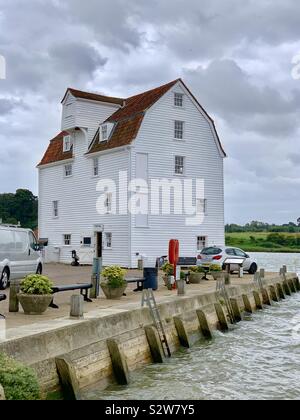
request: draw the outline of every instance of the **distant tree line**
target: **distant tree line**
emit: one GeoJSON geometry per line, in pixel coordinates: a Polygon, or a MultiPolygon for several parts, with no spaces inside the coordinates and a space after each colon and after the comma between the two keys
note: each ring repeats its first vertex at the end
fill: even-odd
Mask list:
{"type": "Polygon", "coordinates": [[[225,227],[225,232],[228,233],[256,232],[284,233],[300,233],[300,219],[298,219],[297,224],[292,222],[287,223],[282,225],[270,224],[262,222],[257,221],[253,221],[244,225],[232,224],[227,224],[225,227]]]}
{"type": "Polygon", "coordinates": [[[8,193],[0,194],[0,219],[2,219],[2,223],[11,224],[18,224],[19,221],[22,227],[32,229],[36,229],[38,225],[38,198],[31,191],[24,189],[18,189],[15,194],[13,193],[8,193]]]}

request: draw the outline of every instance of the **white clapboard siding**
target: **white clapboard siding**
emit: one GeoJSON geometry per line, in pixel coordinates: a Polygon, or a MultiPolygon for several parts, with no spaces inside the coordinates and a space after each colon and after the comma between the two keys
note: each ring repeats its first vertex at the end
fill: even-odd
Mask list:
{"type": "Polygon", "coordinates": [[[66,130],[77,127],[86,128],[88,129],[88,143],[91,142],[100,124],[106,120],[110,116],[120,107],[113,104],[75,98],[70,94],[67,97],[63,106],[62,116],[62,130],[66,130]],[[67,111],[66,110],[70,103],[72,104],[71,106],[72,116],[66,116],[67,111]]]}
{"type": "Polygon", "coordinates": [[[127,150],[120,151],[99,156],[99,177],[93,177],[92,170],[92,159],[88,159],[85,154],[85,139],[82,133],[77,132],[75,139],[73,170],[73,176],[69,178],[64,178],[63,171],[64,164],[39,169],[40,191],[40,200],[39,221],[40,237],[49,239],[49,247],[60,247],[60,262],[71,263],[71,250],[80,250],[82,237],[87,236],[93,237],[94,224],[103,224],[106,232],[112,233],[112,250],[103,250],[103,260],[105,265],[118,263],[125,267],[129,267],[129,247],[128,243],[129,231],[128,215],[121,216],[117,215],[98,215],[96,208],[96,203],[100,193],[96,192],[96,185],[100,178],[108,178],[117,181],[119,170],[127,170],[129,165],[129,154],[127,150]],[[59,201],[59,217],[54,219],[52,213],[52,201],[59,201]],[[72,234],[72,246],[63,246],[63,234],[72,234]]]}
{"type": "Polygon", "coordinates": [[[137,259],[136,254],[138,253],[153,257],[167,255],[169,239],[180,239],[180,256],[195,256],[197,251],[197,236],[208,236],[208,245],[217,244],[224,245],[224,203],[223,180],[223,159],[212,133],[211,126],[201,114],[191,99],[185,94],[183,109],[174,107],[174,92],[180,92],[181,88],[177,85],[170,91],[147,113],[132,151],[132,176],[135,177],[135,158],[137,153],[148,153],[148,164],[149,180],[153,178],[182,179],[183,177],[174,176],[174,160],[176,155],[185,157],[185,178],[199,178],[205,180],[205,196],[208,205],[207,214],[202,225],[198,226],[186,226],[185,215],[149,215],[148,227],[142,228],[136,226],[136,217],[132,215],[132,265],[135,266],[137,259]],[[174,140],[174,120],[185,121],[184,140],[174,140]]]}

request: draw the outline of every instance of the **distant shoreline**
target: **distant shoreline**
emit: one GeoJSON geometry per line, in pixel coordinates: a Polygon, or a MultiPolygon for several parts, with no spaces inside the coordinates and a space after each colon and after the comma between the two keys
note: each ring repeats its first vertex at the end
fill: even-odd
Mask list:
{"type": "Polygon", "coordinates": [[[300,233],[281,233],[259,232],[233,232],[231,233],[226,233],[226,245],[240,248],[247,252],[288,253],[300,253],[300,233]]]}

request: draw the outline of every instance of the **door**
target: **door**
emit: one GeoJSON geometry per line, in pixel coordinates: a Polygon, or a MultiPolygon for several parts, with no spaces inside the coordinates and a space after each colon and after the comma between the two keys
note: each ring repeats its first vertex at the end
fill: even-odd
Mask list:
{"type": "Polygon", "coordinates": [[[102,244],[103,236],[102,232],[97,232],[96,235],[96,258],[102,258],[103,242],[102,244]]]}

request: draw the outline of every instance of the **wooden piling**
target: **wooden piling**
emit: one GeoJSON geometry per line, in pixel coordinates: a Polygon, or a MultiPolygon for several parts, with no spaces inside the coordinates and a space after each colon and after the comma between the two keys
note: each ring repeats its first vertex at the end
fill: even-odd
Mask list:
{"type": "Polygon", "coordinates": [[[293,281],[293,279],[289,279],[287,280],[289,285],[292,292],[292,293],[296,293],[297,291],[297,290],[293,281]]]}
{"type": "Polygon", "coordinates": [[[183,321],[181,317],[179,316],[175,316],[173,319],[174,321],[177,333],[180,343],[183,347],[190,348],[191,346],[189,339],[189,337],[183,321]]]}
{"type": "Polygon", "coordinates": [[[296,278],[294,278],[294,280],[295,286],[297,291],[300,291],[300,282],[298,277],[296,278]]]}
{"type": "Polygon", "coordinates": [[[281,283],[277,283],[276,286],[277,292],[280,298],[280,299],[284,299],[286,298],[284,292],[283,288],[281,283]]]}
{"type": "Polygon", "coordinates": [[[156,363],[160,363],[160,364],[164,362],[164,355],[161,343],[158,332],[156,328],[152,326],[145,326],[145,331],[148,343],[152,357],[153,362],[156,363]]]}
{"type": "Polygon", "coordinates": [[[252,313],[253,313],[252,307],[249,299],[248,295],[244,294],[242,296],[244,304],[245,310],[247,312],[251,314],[252,313]]]}
{"type": "Polygon", "coordinates": [[[276,288],[272,285],[269,286],[269,287],[271,299],[275,302],[279,302],[279,298],[277,294],[276,288]]]}
{"type": "Polygon", "coordinates": [[[219,323],[220,330],[223,331],[227,331],[229,330],[229,326],[222,306],[220,303],[215,303],[215,308],[219,323]]]}
{"type": "Polygon", "coordinates": [[[261,310],[263,309],[263,303],[260,295],[259,292],[255,291],[253,291],[254,300],[255,300],[256,309],[261,310]]]}
{"type": "Polygon", "coordinates": [[[236,322],[240,322],[242,319],[242,317],[238,302],[238,300],[234,298],[231,298],[230,300],[234,316],[234,318],[236,322]]]}
{"type": "Polygon", "coordinates": [[[264,287],[261,291],[263,300],[263,304],[266,305],[271,306],[272,304],[268,290],[265,288],[264,287]]]}
{"type": "Polygon", "coordinates": [[[108,339],[107,342],[108,349],[110,354],[112,365],[115,376],[116,379],[119,385],[128,385],[130,382],[129,372],[127,363],[124,355],[122,349],[121,349],[119,344],[116,340],[112,339],[108,339]]]}
{"type": "Polygon", "coordinates": [[[9,304],[9,312],[12,313],[18,313],[19,311],[19,303],[18,298],[17,296],[20,291],[20,281],[18,280],[12,280],[10,285],[9,304]]]}
{"type": "Polygon", "coordinates": [[[73,318],[83,319],[84,303],[84,299],[82,295],[72,295],[71,298],[71,304],[70,317],[73,318]]]}
{"type": "Polygon", "coordinates": [[[55,359],[56,366],[63,394],[64,400],[80,400],[80,389],[79,384],[73,364],[68,356],[63,356],[55,359]]]}
{"type": "Polygon", "coordinates": [[[283,282],[283,288],[286,295],[291,296],[292,294],[288,281],[285,279],[283,282]]]}
{"type": "Polygon", "coordinates": [[[206,314],[201,310],[197,310],[196,312],[197,314],[200,326],[200,330],[201,330],[203,336],[207,339],[212,339],[213,335],[208,322],[206,314]]]}

